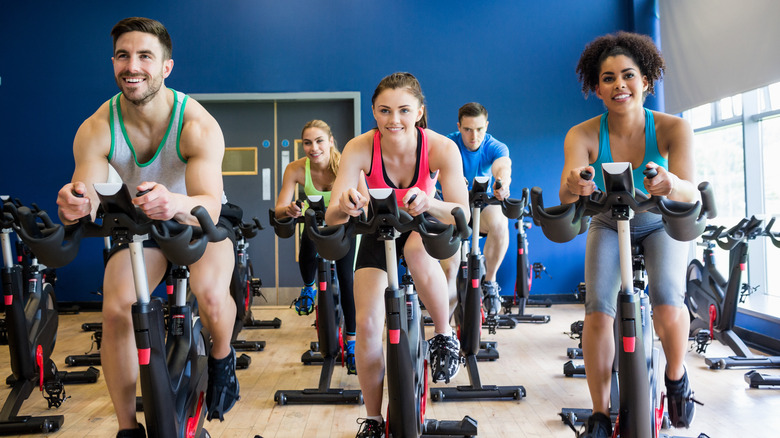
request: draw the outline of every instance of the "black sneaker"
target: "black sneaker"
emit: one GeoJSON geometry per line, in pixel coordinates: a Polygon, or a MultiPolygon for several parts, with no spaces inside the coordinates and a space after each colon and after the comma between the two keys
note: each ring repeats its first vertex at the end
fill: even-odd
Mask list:
{"type": "Polygon", "coordinates": [[[499,293],[501,289],[497,282],[485,281],[482,283],[483,297],[483,305],[488,316],[494,316],[498,314],[501,308],[501,301],[499,293]]]}
{"type": "Polygon", "coordinates": [[[695,414],[695,404],[702,404],[693,398],[693,392],[690,387],[689,381],[686,369],[681,380],[676,382],[670,381],[666,375],[664,375],[666,388],[667,409],[672,426],[676,428],[688,428],[692,422],[695,414]]]}
{"type": "Polygon", "coordinates": [[[454,334],[447,336],[439,334],[429,340],[429,358],[432,374],[432,379],[434,383],[442,379],[447,383],[458,374],[463,359],[460,355],[460,342],[454,334]]]}
{"type": "Polygon", "coordinates": [[[146,438],[145,430],[142,424],[138,424],[138,428],[132,429],[125,429],[121,430],[116,434],[116,438],[146,438]]]}
{"type": "Polygon", "coordinates": [[[385,435],[385,425],[384,421],[379,422],[375,420],[365,418],[361,418],[356,421],[361,425],[361,426],[355,438],[383,438],[385,435]]]}
{"type": "Polygon", "coordinates": [[[612,438],[612,426],[611,419],[603,413],[597,412],[588,417],[586,425],[586,432],[583,438],[612,438]]]}
{"type": "Polygon", "coordinates": [[[236,401],[240,399],[239,394],[239,383],[235,373],[236,367],[236,356],[235,351],[231,346],[231,352],[227,357],[217,360],[210,356],[208,359],[208,386],[206,395],[207,417],[209,421],[217,417],[222,422],[224,419],[224,414],[232,408],[236,401]]]}

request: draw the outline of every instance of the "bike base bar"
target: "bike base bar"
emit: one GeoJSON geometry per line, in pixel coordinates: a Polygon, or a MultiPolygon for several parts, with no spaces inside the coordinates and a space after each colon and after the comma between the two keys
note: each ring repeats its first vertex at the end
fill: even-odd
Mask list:
{"type": "Polygon", "coordinates": [[[272,320],[265,320],[267,321],[259,320],[255,320],[249,323],[245,323],[243,329],[277,329],[281,327],[281,321],[277,316],[272,320]]]}
{"type": "Polygon", "coordinates": [[[477,435],[477,421],[469,416],[465,416],[461,421],[442,421],[431,419],[426,419],[423,425],[423,433],[420,437],[455,438],[472,437],[477,435]]]}
{"type": "Polygon", "coordinates": [[[231,346],[237,351],[263,351],[266,345],[266,341],[254,341],[240,340],[236,340],[231,342],[231,346]]]}
{"type": "Polygon", "coordinates": [[[64,422],[64,415],[55,415],[53,416],[43,416],[39,417],[25,416],[19,416],[0,422],[0,435],[6,436],[8,435],[31,434],[38,434],[52,432],[59,430],[64,422]]]}
{"type": "Polygon", "coordinates": [[[506,386],[484,385],[480,388],[474,388],[467,386],[432,388],[430,390],[431,399],[438,402],[443,401],[476,400],[519,400],[526,396],[526,389],[522,386],[506,386]]]}
{"type": "Polygon", "coordinates": [[[550,320],[550,316],[548,315],[521,314],[507,314],[503,316],[509,317],[518,323],[548,323],[550,320]]]}
{"type": "Polygon", "coordinates": [[[279,405],[292,404],[363,404],[362,392],[358,390],[330,389],[325,391],[317,389],[305,389],[303,390],[280,390],[275,393],[274,399],[279,405]]]}

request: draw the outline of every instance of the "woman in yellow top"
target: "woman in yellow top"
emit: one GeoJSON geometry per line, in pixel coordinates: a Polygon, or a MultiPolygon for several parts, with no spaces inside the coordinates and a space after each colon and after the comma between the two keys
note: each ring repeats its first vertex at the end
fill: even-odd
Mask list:
{"type": "MultiPolygon", "coordinates": [[[[327,208],[330,200],[330,192],[338,171],[340,155],[329,125],[321,120],[311,120],[302,129],[302,140],[305,156],[289,164],[284,171],[282,187],[276,202],[275,215],[277,219],[289,217],[296,218],[302,215],[302,210],[295,202],[295,185],[299,184],[304,187],[304,191],[307,196],[321,195],[327,208]]],[[[353,268],[355,245],[353,240],[349,253],[339,260],[335,260],[346,330],[345,360],[349,374],[356,374],[354,354],[356,324],[353,288],[353,268]]],[[[316,248],[304,232],[300,239],[299,268],[305,285],[295,303],[296,312],[301,315],[308,315],[313,311],[316,292],[315,284],[317,271],[316,248]]]]}

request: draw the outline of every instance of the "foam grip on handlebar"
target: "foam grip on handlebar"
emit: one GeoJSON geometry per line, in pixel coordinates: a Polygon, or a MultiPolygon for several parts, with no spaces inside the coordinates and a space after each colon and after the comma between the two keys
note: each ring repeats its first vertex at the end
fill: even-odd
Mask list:
{"type": "Polygon", "coordinates": [[[339,260],[346,256],[350,249],[352,236],[352,221],[339,226],[332,226],[321,228],[317,227],[317,216],[315,212],[311,210],[307,210],[305,214],[305,231],[314,244],[320,256],[327,260],[339,260]]]}
{"type": "Polygon", "coordinates": [[[20,237],[35,255],[42,264],[52,268],[59,268],[67,265],[73,261],[77,254],[84,231],[82,221],[66,227],[58,224],[52,227],[44,228],[39,227],[35,215],[26,207],[18,207],[15,217],[19,226],[17,230],[20,237]]]}
{"type": "Polygon", "coordinates": [[[566,204],[552,207],[545,209],[543,204],[542,191],[540,187],[534,187],[531,192],[532,216],[534,224],[540,226],[546,237],[552,241],[558,243],[564,243],[570,241],[587,229],[587,222],[582,220],[582,213],[577,207],[577,203],[566,204]]]}
{"type": "Polygon", "coordinates": [[[690,241],[696,239],[703,233],[706,226],[706,218],[701,214],[702,204],[697,201],[692,208],[690,203],[681,203],[667,200],[658,204],[658,208],[662,215],[662,219],[666,232],[674,239],[680,241],[690,241]]]}
{"type": "Polygon", "coordinates": [[[508,198],[501,202],[502,212],[507,218],[512,219],[516,219],[522,216],[524,210],[526,205],[526,201],[522,199],[512,199],[508,198]]]}
{"type": "Polygon", "coordinates": [[[700,192],[702,200],[703,212],[706,212],[707,218],[712,219],[717,216],[717,210],[712,187],[710,183],[705,181],[698,185],[698,189],[700,192]]]}
{"type": "Polygon", "coordinates": [[[191,227],[182,225],[174,221],[166,221],[155,224],[151,229],[151,234],[168,260],[172,263],[177,265],[186,266],[193,264],[200,258],[205,250],[208,241],[204,239],[199,239],[192,243],[193,232],[191,227]]]}
{"type": "Polygon", "coordinates": [[[296,223],[295,218],[288,217],[281,219],[277,219],[273,209],[269,209],[269,222],[273,228],[278,237],[283,238],[288,238],[293,236],[295,231],[295,225],[296,223]]]}
{"type": "Polygon", "coordinates": [[[582,170],[580,173],[580,177],[585,180],[591,180],[593,177],[593,173],[587,170],[582,170]]]}
{"type": "Polygon", "coordinates": [[[423,225],[419,231],[422,241],[427,253],[434,258],[441,260],[446,259],[454,255],[459,250],[462,236],[468,236],[467,225],[466,226],[465,216],[460,208],[454,208],[451,213],[454,217],[456,222],[455,226],[448,224],[427,221],[423,222],[419,216],[415,219],[423,225]]]}

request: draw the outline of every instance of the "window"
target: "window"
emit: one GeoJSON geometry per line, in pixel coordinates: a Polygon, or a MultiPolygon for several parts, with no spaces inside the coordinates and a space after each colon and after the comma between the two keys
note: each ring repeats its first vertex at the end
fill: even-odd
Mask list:
{"type": "MultiPolygon", "coordinates": [[[[719,225],[732,226],[749,214],[765,219],[765,225],[773,217],[777,217],[777,224],[773,226],[773,232],[780,232],[780,175],[771,165],[780,161],[780,82],[760,89],[727,98],[686,111],[682,114],[690,123],[695,133],[694,148],[697,181],[709,181],[713,184],[719,216],[711,223],[719,225]]],[[[773,246],[769,239],[762,237],[751,243],[747,282],[759,288],[745,306],[760,312],[780,316],[780,271],[773,267],[780,266],[780,249],[773,246]]],[[[728,263],[728,252],[719,250],[716,255],[719,270],[726,276],[728,263]]],[[[697,257],[701,257],[701,250],[697,248],[697,257]]]]}
{"type": "MultiPolygon", "coordinates": [[[[763,119],[760,123],[761,139],[763,162],[772,165],[780,161],[780,116],[763,119]]],[[[780,174],[775,171],[765,171],[763,185],[765,210],[768,216],[777,217],[776,222],[772,227],[773,234],[780,232],[780,174]]],[[[767,273],[766,290],[771,295],[780,296],[780,270],[776,269],[780,264],[780,249],[771,244],[767,238],[766,247],[766,257],[767,273]]],[[[780,84],[776,84],[776,94],[773,103],[780,109],[780,84]]]]}

